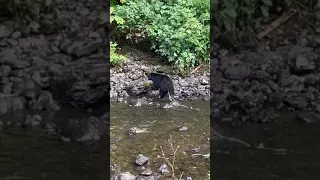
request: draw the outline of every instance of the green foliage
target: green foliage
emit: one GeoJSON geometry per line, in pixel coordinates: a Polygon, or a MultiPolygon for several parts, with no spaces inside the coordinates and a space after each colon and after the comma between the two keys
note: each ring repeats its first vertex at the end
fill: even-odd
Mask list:
{"type": "Polygon", "coordinates": [[[193,67],[201,63],[209,63],[210,25],[210,0],[173,0],[169,1],[161,0],[131,0],[121,6],[117,6],[115,10],[115,15],[121,17],[125,20],[125,24],[118,24],[119,29],[133,37],[140,36],[146,37],[151,43],[151,48],[153,49],[161,55],[167,57],[168,61],[172,63],[180,70],[189,70],[193,67]]]}
{"type": "MultiPolygon", "coordinates": [[[[110,62],[112,66],[119,66],[123,65],[126,61],[127,58],[125,56],[121,55],[116,52],[117,50],[117,44],[113,42],[110,42],[110,62]]],[[[124,19],[114,14],[115,7],[118,5],[116,1],[115,0],[111,0],[110,3],[110,23],[111,25],[122,24],[124,23],[124,19]]],[[[122,3],[123,3],[126,1],[124,0],[119,1],[122,3]]]]}
{"type": "Polygon", "coordinates": [[[296,9],[300,12],[303,7],[306,11],[311,9],[305,7],[312,7],[315,2],[314,0],[303,0],[299,1],[295,0],[240,0],[213,0],[213,23],[219,30],[221,34],[214,36],[216,37],[224,33],[233,35],[233,39],[237,42],[239,40],[247,33],[256,32],[262,23],[265,23],[270,20],[270,14],[272,13],[276,15],[291,8],[296,9]]]}
{"type": "Polygon", "coordinates": [[[120,66],[124,64],[122,63],[125,63],[127,58],[124,56],[119,54],[118,55],[116,51],[117,49],[117,44],[112,42],[110,42],[110,62],[112,66],[120,66]]]}
{"type": "Polygon", "coordinates": [[[260,24],[262,20],[268,19],[269,15],[269,9],[272,5],[272,0],[244,0],[240,1],[236,0],[221,0],[217,4],[213,6],[213,13],[214,11],[213,19],[214,23],[218,26],[218,29],[222,32],[232,32],[235,38],[242,36],[244,32],[250,31],[254,31],[260,24]],[[260,17],[255,15],[260,14],[260,17]]]}
{"type": "Polygon", "coordinates": [[[40,18],[40,14],[43,13],[47,13],[51,11],[55,5],[56,4],[54,0],[0,0],[0,17],[18,18],[18,19],[26,17],[36,18],[40,18]]]}
{"type": "MultiPolygon", "coordinates": [[[[111,0],[110,3],[110,23],[113,23],[114,22],[118,24],[124,24],[124,19],[119,16],[118,16],[114,14],[115,8],[117,6],[117,2],[115,0],[111,0]]],[[[126,1],[122,0],[121,1],[121,3],[123,3],[126,1]]]]}

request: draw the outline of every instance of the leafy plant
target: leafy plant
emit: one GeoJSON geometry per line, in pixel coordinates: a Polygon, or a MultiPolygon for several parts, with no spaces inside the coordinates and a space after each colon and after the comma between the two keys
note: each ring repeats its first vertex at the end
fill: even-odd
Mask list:
{"type": "MultiPolygon", "coordinates": [[[[113,23],[114,22],[118,24],[124,24],[124,19],[119,16],[118,16],[114,14],[115,8],[117,6],[117,2],[115,0],[111,0],[110,3],[110,23],[113,23]]],[[[122,3],[123,3],[126,1],[124,0],[119,1],[122,3]]]]}
{"type": "Polygon", "coordinates": [[[299,11],[303,8],[308,11],[310,11],[312,6],[315,4],[315,0],[304,0],[300,1],[294,0],[244,0],[240,1],[236,0],[213,0],[213,22],[215,26],[219,29],[220,33],[214,37],[216,37],[222,34],[231,34],[234,41],[239,43],[243,36],[247,33],[255,33],[259,28],[262,23],[267,23],[270,19],[270,14],[272,13],[276,15],[291,8],[296,9],[299,11]]]}
{"type": "Polygon", "coordinates": [[[135,38],[138,36],[145,36],[151,43],[150,47],[163,56],[167,57],[168,61],[174,64],[180,71],[188,70],[201,63],[209,63],[210,23],[210,1],[194,0],[174,0],[170,1],[160,0],[131,0],[122,6],[117,6],[114,13],[125,20],[124,24],[118,25],[119,29],[135,38]]]}
{"type": "MultiPolygon", "coordinates": [[[[117,53],[117,43],[111,41],[110,44],[110,62],[112,66],[119,66],[123,65],[126,61],[127,58],[126,57],[122,55],[117,53]]],[[[124,19],[119,16],[118,16],[114,14],[115,8],[118,4],[115,0],[111,0],[110,3],[110,24],[115,26],[118,24],[124,24],[124,19]]],[[[125,3],[125,0],[120,0],[120,3],[125,3]]]]}
{"type": "Polygon", "coordinates": [[[124,55],[119,54],[116,52],[117,48],[117,44],[112,42],[110,42],[110,62],[112,66],[119,66],[123,65],[124,62],[125,64],[127,57],[123,56],[124,55]]]}

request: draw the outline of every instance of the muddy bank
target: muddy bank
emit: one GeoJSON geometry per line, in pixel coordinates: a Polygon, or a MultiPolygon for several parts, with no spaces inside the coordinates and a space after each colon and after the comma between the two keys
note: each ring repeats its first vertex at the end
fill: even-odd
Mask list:
{"type": "Polygon", "coordinates": [[[144,85],[147,81],[147,77],[144,75],[144,71],[150,71],[154,72],[158,70],[164,71],[172,80],[174,84],[175,92],[175,98],[181,100],[209,100],[210,95],[209,91],[210,87],[209,82],[210,82],[209,75],[210,75],[209,68],[206,69],[205,67],[193,74],[184,77],[177,75],[173,71],[171,67],[162,61],[163,59],[159,57],[153,57],[154,55],[149,54],[145,52],[139,51],[126,46],[121,49],[128,57],[127,62],[123,67],[119,68],[111,68],[110,73],[110,96],[112,100],[122,101],[129,97],[149,97],[154,98],[156,94],[152,93],[152,91],[148,91],[144,85]]]}
{"type": "Polygon", "coordinates": [[[214,44],[215,49],[212,53],[211,66],[211,110],[212,108],[211,118],[230,120],[234,120],[239,119],[243,121],[249,120],[256,122],[267,122],[272,120],[277,116],[277,112],[284,110],[294,111],[303,122],[311,122],[320,121],[320,89],[320,68],[319,64],[320,60],[320,36],[311,33],[305,30],[301,30],[295,26],[292,27],[296,27],[290,32],[286,31],[286,35],[280,33],[273,35],[273,39],[269,40],[265,40],[259,44],[255,50],[247,50],[241,53],[237,54],[232,53],[225,49],[219,48],[219,44],[214,44]],[[227,115],[233,114],[231,118],[222,118],[227,115]],[[291,33],[290,37],[287,33],[291,33]]]}
{"type": "Polygon", "coordinates": [[[29,19],[19,22],[15,22],[11,20],[4,20],[0,22],[0,91],[0,117],[8,113],[19,110],[23,110],[53,112],[59,111],[65,107],[70,107],[75,109],[82,108],[94,108],[109,102],[109,63],[107,50],[109,41],[107,35],[109,22],[108,17],[108,3],[103,1],[75,1],[72,0],[59,2],[52,14],[41,14],[39,21],[29,19]]]}

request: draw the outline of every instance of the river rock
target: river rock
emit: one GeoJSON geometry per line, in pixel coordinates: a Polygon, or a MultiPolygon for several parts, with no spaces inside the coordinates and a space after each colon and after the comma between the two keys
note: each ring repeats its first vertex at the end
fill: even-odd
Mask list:
{"type": "Polygon", "coordinates": [[[89,55],[94,52],[100,47],[101,47],[102,43],[102,40],[100,39],[97,40],[89,43],[88,44],[84,45],[78,49],[74,52],[73,52],[75,56],[80,58],[81,57],[89,55]]]}
{"type": "Polygon", "coordinates": [[[93,141],[100,140],[101,136],[105,135],[107,131],[107,126],[102,119],[92,116],[91,117],[79,119],[72,118],[65,121],[63,121],[57,125],[60,130],[60,134],[64,137],[69,138],[72,140],[80,142],[87,141],[93,141]]]}
{"type": "Polygon", "coordinates": [[[39,115],[27,115],[27,119],[25,120],[24,124],[28,126],[33,127],[40,125],[40,124],[42,121],[42,117],[39,115]]]}
{"type": "Polygon", "coordinates": [[[15,54],[13,50],[5,50],[0,53],[1,61],[5,64],[9,65],[10,66],[14,69],[22,69],[27,67],[31,64],[29,62],[24,60],[24,61],[19,59],[16,54],[15,54]]]}
{"type": "Polygon", "coordinates": [[[11,66],[5,65],[1,65],[0,68],[0,75],[1,77],[5,77],[9,76],[9,75],[11,71],[11,66]]]}
{"type": "Polygon", "coordinates": [[[224,76],[229,79],[236,80],[244,79],[248,77],[250,73],[250,69],[248,65],[244,64],[240,65],[232,66],[229,66],[224,72],[224,76]]]}
{"type": "Polygon", "coordinates": [[[159,169],[160,173],[162,174],[166,174],[170,172],[168,169],[168,167],[165,163],[161,165],[159,169]]]}
{"type": "Polygon", "coordinates": [[[130,172],[123,172],[125,173],[121,173],[119,176],[119,180],[136,180],[136,176],[132,175],[130,172]]]}
{"type": "Polygon", "coordinates": [[[295,72],[299,73],[308,72],[312,71],[316,69],[316,65],[314,59],[309,58],[304,55],[298,55],[295,60],[295,72]]]}
{"type": "Polygon", "coordinates": [[[135,179],[138,180],[159,180],[160,178],[161,177],[153,176],[145,176],[141,175],[143,176],[139,176],[135,179]]]}
{"type": "Polygon", "coordinates": [[[143,155],[144,154],[139,154],[136,158],[135,163],[140,166],[144,165],[148,160],[149,158],[143,155]]]}
{"type": "Polygon", "coordinates": [[[2,93],[0,95],[0,116],[4,115],[6,113],[22,109],[24,108],[26,104],[26,100],[23,97],[19,96],[14,96],[2,93]]]}
{"type": "Polygon", "coordinates": [[[284,103],[285,102],[291,106],[291,107],[299,109],[303,109],[307,107],[308,103],[305,97],[297,96],[299,97],[287,97],[284,99],[284,103]]]}
{"type": "Polygon", "coordinates": [[[148,176],[152,175],[153,172],[152,171],[150,168],[147,168],[140,173],[142,175],[148,176]]]}
{"type": "Polygon", "coordinates": [[[9,37],[11,35],[13,31],[11,29],[4,25],[0,25],[0,39],[9,37]]]}

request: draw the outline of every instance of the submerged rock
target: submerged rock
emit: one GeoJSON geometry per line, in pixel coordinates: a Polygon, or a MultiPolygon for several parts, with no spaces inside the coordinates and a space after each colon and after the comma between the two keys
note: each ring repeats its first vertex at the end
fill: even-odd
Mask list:
{"type": "Polygon", "coordinates": [[[144,164],[150,159],[142,154],[139,154],[136,158],[135,163],[140,166],[144,165],[144,164]]]}
{"type": "Polygon", "coordinates": [[[107,131],[107,125],[106,125],[104,120],[93,116],[90,117],[81,119],[68,119],[65,123],[64,121],[59,124],[58,125],[61,130],[60,134],[64,137],[80,142],[85,141],[93,141],[100,140],[101,136],[105,135],[107,131]]]}
{"type": "Polygon", "coordinates": [[[121,173],[119,176],[119,180],[136,180],[136,176],[132,175],[130,172],[123,172],[125,173],[121,173]]]}
{"type": "Polygon", "coordinates": [[[164,163],[160,166],[159,170],[161,174],[166,174],[170,172],[168,169],[168,166],[164,163]]]}
{"type": "Polygon", "coordinates": [[[148,176],[152,175],[153,171],[149,168],[147,168],[140,173],[142,175],[148,176]]]}

